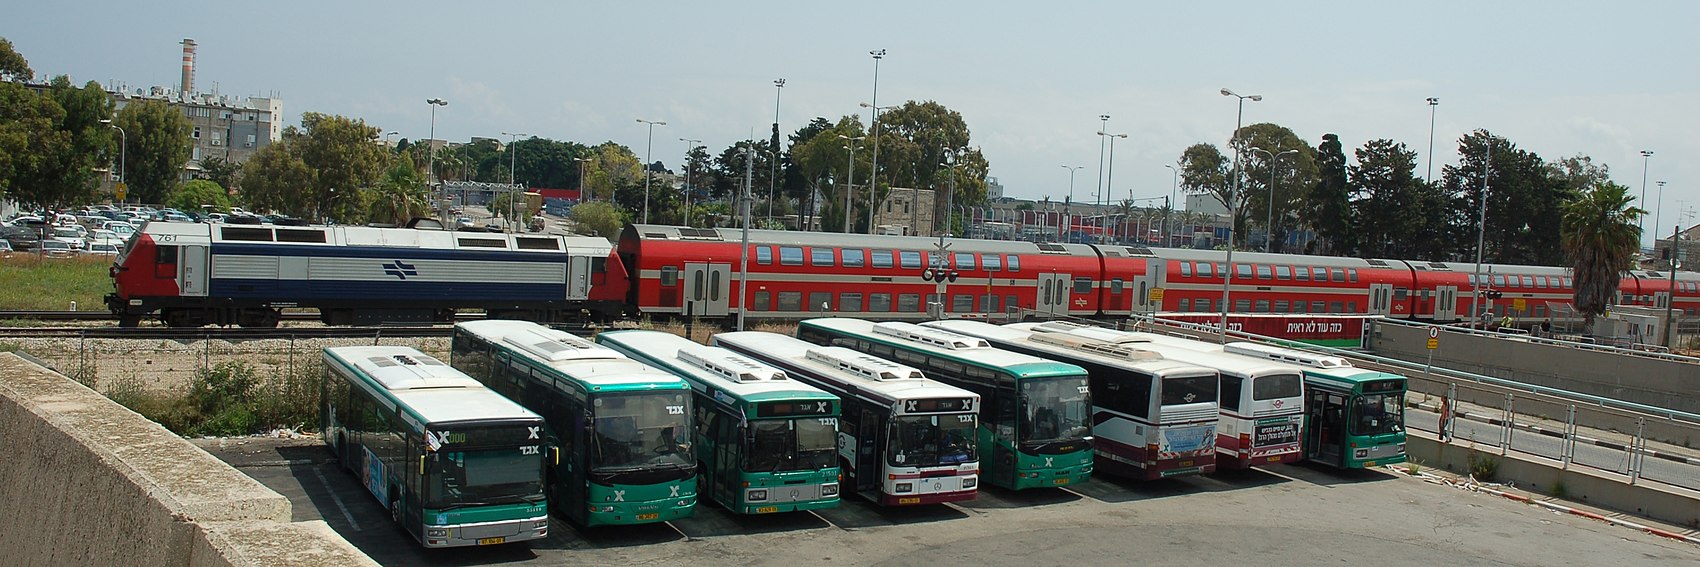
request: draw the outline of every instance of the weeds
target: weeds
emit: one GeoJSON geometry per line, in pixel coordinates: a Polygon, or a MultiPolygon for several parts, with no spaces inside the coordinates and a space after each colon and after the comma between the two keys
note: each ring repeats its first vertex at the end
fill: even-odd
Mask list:
{"type": "Polygon", "coordinates": [[[1468,467],[1472,477],[1481,482],[1491,482],[1496,478],[1499,464],[1495,459],[1487,456],[1480,456],[1473,452],[1468,455],[1468,467]]]}
{"type": "Polygon", "coordinates": [[[1566,485],[1561,479],[1552,486],[1550,493],[1554,498],[1565,499],[1569,496],[1568,490],[1566,485]]]}
{"type": "Polygon", "coordinates": [[[275,428],[317,429],[319,412],[319,377],[323,370],[320,363],[303,364],[293,372],[279,369],[264,377],[252,366],[244,362],[222,362],[210,368],[198,369],[186,390],[158,392],[145,389],[139,377],[131,374],[110,381],[105,392],[109,398],[178,434],[186,436],[226,436],[259,433],[275,428]]]}

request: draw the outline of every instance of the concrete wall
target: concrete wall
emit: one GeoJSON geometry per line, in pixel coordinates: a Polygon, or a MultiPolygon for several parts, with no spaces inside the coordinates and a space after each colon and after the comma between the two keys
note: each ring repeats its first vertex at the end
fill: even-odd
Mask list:
{"type": "Polygon", "coordinates": [[[1700,493],[1656,483],[1629,484],[1626,477],[1606,474],[1586,467],[1561,468],[1560,462],[1514,453],[1501,457],[1495,447],[1478,447],[1468,442],[1440,443],[1433,435],[1423,431],[1408,430],[1407,451],[1412,461],[1424,467],[1441,469],[1462,475],[1470,472],[1470,458],[1490,459],[1497,464],[1497,475],[1492,482],[1510,482],[1518,489],[1553,496],[1562,485],[1562,499],[1633,514],[1677,525],[1692,526],[1700,525],[1700,493]]]}
{"type": "Polygon", "coordinates": [[[376,565],[322,522],[290,523],[291,506],[288,500],[152,422],[65,377],[9,353],[0,353],[0,556],[7,565],[376,565]]]}
{"type": "MultiPolygon", "coordinates": [[[[1631,356],[1535,342],[1520,338],[1484,337],[1442,330],[1439,339],[1439,348],[1433,351],[1434,366],[1686,412],[1700,414],[1700,365],[1649,357],[1631,356]]],[[[1426,327],[1378,323],[1371,334],[1370,349],[1377,355],[1423,364],[1431,352],[1426,349],[1427,331],[1426,327]]]]}

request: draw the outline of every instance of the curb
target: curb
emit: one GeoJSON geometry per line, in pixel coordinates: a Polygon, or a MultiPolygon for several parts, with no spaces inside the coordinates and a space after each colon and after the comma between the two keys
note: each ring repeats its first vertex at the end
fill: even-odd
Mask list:
{"type": "Polygon", "coordinates": [[[1521,503],[1530,504],[1553,510],[1599,521],[1612,525],[1621,526],[1664,538],[1700,545],[1700,538],[1640,524],[1543,500],[1536,500],[1529,497],[1487,487],[1478,483],[1470,477],[1463,481],[1455,481],[1429,473],[1417,473],[1422,479],[1472,491],[1483,492],[1521,503]]]}

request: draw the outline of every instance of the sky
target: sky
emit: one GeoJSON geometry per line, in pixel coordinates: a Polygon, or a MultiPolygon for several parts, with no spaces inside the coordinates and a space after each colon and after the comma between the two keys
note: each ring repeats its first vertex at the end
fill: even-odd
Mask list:
{"type": "Polygon", "coordinates": [[[1169,196],[1174,185],[1169,169],[1185,147],[1201,141],[1222,145],[1232,132],[1238,103],[1220,89],[1265,97],[1244,105],[1244,123],[1272,122],[1288,127],[1315,147],[1324,133],[1338,133],[1348,153],[1370,139],[1391,138],[1419,153],[1418,176],[1427,176],[1432,116],[1434,176],[1456,161],[1457,139],[1484,128],[1550,160],[1587,154],[1639,198],[1645,184],[1648,232],[1700,223],[1700,139],[1700,42],[1691,27],[1700,20],[1700,3],[1673,0],[1628,3],[1563,1],[1291,2],[710,2],[373,2],[203,3],[90,1],[9,2],[0,31],[40,74],[137,87],[178,85],[182,38],[197,41],[196,89],[236,96],[280,96],[290,125],[306,110],[353,117],[410,139],[428,138],[433,125],[427,97],[450,101],[435,114],[436,138],[459,141],[514,132],[590,144],[611,140],[673,167],[682,161],[686,138],[703,140],[712,154],[752,134],[765,138],[776,113],[786,134],[815,118],[854,114],[875,97],[875,49],[887,50],[878,67],[878,105],[932,100],[960,112],[1008,197],[1062,200],[1071,193],[1068,166],[1075,166],[1072,198],[1089,202],[1102,182],[1110,200],[1169,196]],[[1109,164],[1098,133],[1105,113],[1110,134],[1124,133],[1109,164]],[[638,118],[665,122],[650,137],[638,118]]]}

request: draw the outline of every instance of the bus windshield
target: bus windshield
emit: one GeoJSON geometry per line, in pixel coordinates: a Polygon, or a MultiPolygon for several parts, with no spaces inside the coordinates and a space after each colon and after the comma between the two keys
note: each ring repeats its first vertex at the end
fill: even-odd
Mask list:
{"type": "Polygon", "coordinates": [[[602,473],[628,472],[644,469],[687,467],[693,465],[694,459],[690,452],[690,438],[687,419],[690,413],[688,393],[683,391],[605,395],[594,398],[594,435],[591,449],[592,471],[602,473]]]}
{"type": "Polygon", "coordinates": [[[540,502],[542,498],[542,451],[526,452],[527,447],[513,446],[509,447],[437,452],[431,455],[425,508],[450,509],[467,506],[523,502],[540,502]]]}
{"type": "Polygon", "coordinates": [[[1164,406],[1217,402],[1218,376],[1214,375],[1197,375],[1165,378],[1162,382],[1161,403],[1164,406]]]}
{"type": "Polygon", "coordinates": [[[1255,377],[1252,386],[1252,396],[1254,401],[1262,401],[1285,398],[1294,398],[1302,396],[1302,377],[1297,374],[1280,374],[1255,377]]]}
{"type": "Polygon", "coordinates": [[[903,416],[892,419],[891,443],[888,456],[889,464],[896,467],[924,467],[955,464],[977,461],[974,433],[976,426],[974,414],[948,414],[925,416],[903,416]]]}
{"type": "Polygon", "coordinates": [[[1353,413],[1353,421],[1352,432],[1357,435],[1376,435],[1402,432],[1402,393],[1390,393],[1388,394],[1368,394],[1357,398],[1353,413]]]}
{"type": "Polygon", "coordinates": [[[1046,445],[1061,445],[1083,440],[1090,430],[1090,416],[1091,404],[1086,376],[1031,380],[1021,382],[1021,403],[1019,436],[1024,449],[1039,452],[1046,445]]]}
{"type": "Polygon", "coordinates": [[[747,454],[745,470],[751,472],[767,472],[816,470],[837,465],[836,446],[836,418],[797,418],[789,419],[753,421],[748,426],[750,446],[747,454]]]}

